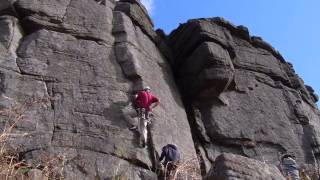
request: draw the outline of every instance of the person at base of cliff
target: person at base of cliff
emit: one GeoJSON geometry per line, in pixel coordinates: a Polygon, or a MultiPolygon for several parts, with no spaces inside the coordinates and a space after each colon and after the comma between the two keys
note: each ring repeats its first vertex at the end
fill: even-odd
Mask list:
{"type": "Polygon", "coordinates": [[[164,171],[165,176],[167,176],[169,177],[172,171],[173,172],[175,170],[180,160],[180,154],[176,145],[172,144],[168,144],[162,148],[162,152],[160,158],[159,157],[159,162],[161,162],[164,158],[164,162],[163,162],[165,173],[164,171]]]}
{"type": "Polygon", "coordinates": [[[282,170],[284,172],[282,172],[287,179],[288,180],[300,180],[299,171],[298,165],[297,164],[295,160],[295,156],[294,155],[286,154],[282,156],[281,160],[282,170]]]}
{"type": "Polygon", "coordinates": [[[300,176],[301,180],[311,180],[311,178],[307,175],[306,171],[306,167],[303,163],[302,166],[301,164],[299,170],[300,168],[300,176]]]}

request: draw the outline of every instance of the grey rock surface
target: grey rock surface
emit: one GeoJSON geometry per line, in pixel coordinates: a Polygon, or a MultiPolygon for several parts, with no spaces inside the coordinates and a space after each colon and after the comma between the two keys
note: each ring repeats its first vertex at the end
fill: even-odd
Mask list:
{"type": "Polygon", "coordinates": [[[147,85],[151,87],[156,95],[160,98],[161,104],[157,111],[154,112],[155,117],[155,121],[152,125],[151,136],[155,149],[159,150],[169,142],[177,144],[181,150],[183,157],[188,158],[195,157],[195,151],[192,147],[193,143],[185,111],[177,88],[175,84],[169,64],[165,60],[155,44],[153,42],[147,35],[143,33],[139,26],[134,25],[128,16],[121,12],[115,12],[114,16],[118,24],[116,24],[113,32],[115,36],[115,52],[123,73],[131,80],[133,89],[135,91],[142,88],[142,86],[147,85]]]}
{"type": "Polygon", "coordinates": [[[134,23],[140,27],[142,31],[143,31],[149,36],[152,38],[156,38],[157,35],[153,29],[153,23],[149,16],[147,11],[140,1],[132,0],[120,0],[120,2],[118,2],[115,8],[116,11],[120,11],[124,13],[131,18],[134,23]]]}
{"type": "Polygon", "coordinates": [[[215,180],[215,179],[224,180],[235,180],[239,179],[254,180],[285,180],[285,179],[280,172],[278,168],[274,165],[268,164],[252,159],[241,156],[228,153],[224,153],[217,158],[214,165],[208,174],[206,179],[210,179],[215,180]]]}
{"type": "Polygon", "coordinates": [[[18,15],[13,5],[16,0],[2,0],[0,4],[0,15],[7,15],[18,16],[18,15]]]}
{"type": "Polygon", "coordinates": [[[111,2],[105,5],[97,3],[96,1],[90,0],[65,0],[61,1],[55,0],[43,0],[39,1],[33,0],[30,1],[20,0],[14,4],[17,10],[20,14],[22,18],[22,23],[27,32],[31,33],[36,30],[44,28],[73,35],[85,39],[89,39],[97,41],[101,41],[107,44],[111,45],[113,41],[113,37],[111,36],[112,26],[112,11],[114,6],[111,2]]]}
{"type": "MultiPolygon", "coordinates": [[[[115,1],[72,0],[60,1],[33,1],[19,0],[14,5],[19,15],[19,19],[6,15],[0,16],[0,35],[1,59],[0,72],[1,109],[8,109],[17,104],[23,112],[23,119],[18,122],[14,132],[23,136],[11,137],[8,148],[17,152],[25,157],[28,162],[41,161],[41,157],[49,155],[59,155],[68,159],[64,169],[63,176],[67,179],[109,179],[121,176],[130,179],[157,179],[157,175],[152,171],[157,163],[157,158],[162,147],[168,143],[175,143],[180,147],[183,158],[191,158],[196,156],[190,128],[185,111],[168,62],[157,46],[161,39],[152,29],[152,25],[139,24],[131,19],[137,18],[115,10],[115,1]],[[160,98],[161,105],[154,110],[154,119],[150,130],[147,149],[139,146],[137,132],[130,131],[122,110],[127,107],[131,100],[131,96],[145,85],[149,85],[153,90],[154,94],[160,98]],[[143,28],[144,28],[154,35],[152,40],[143,28]]],[[[138,9],[143,17],[138,17],[144,19],[149,18],[141,4],[128,2],[127,6],[131,9],[138,9]]],[[[14,119],[6,116],[1,116],[1,130],[13,123],[14,119]]],[[[117,2],[119,6],[124,2],[117,2]]]]}
{"type": "MultiPolygon", "coordinates": [[[[21,155],[29,162],[42,161],[41,157],[61,156],[67,159],[63,174],[66,179],[111,179],[119,176],[130,179],[157,179],[155,169],[161,148],[168,143],[174,143],[179,147],[183,160],[194,158],[199,154],[199,163],[203,169],[203,175],[209,170],[216,157],[225,152],[241,155],[275,164],[278,160],[278,153],[291,152],[296,154],[299,163],[314,164],[320,157],[320,114],[315,103],[319,98],[310,86],[305,86],[303,80],[297,76],[291,64],[285,61],[279,52],[259,37],[251,37],[247,28],[243,26],[236,26],[221,18],[195,19],[181,25],[168,36],[161,30],[154,31],[153,23],[146,10],[139,0],[3,0],[0,5],[0,130],[6,129],[18,121],[8,141],[7,148],[21,155]],[[149,128],[147,148],[140,148],[138,141],[138,133],[129,130],[125,112],[127,108],[132,109],[131,100],[135,93],[146,85],[150,86],[154,94],[160,98],[160,104],[154,111],[153,121],[149,128]]],[[[238,161],[232,158],[227,160],[240,164],[248,160],[238,161]]],[[[254,162],[252,166],[263,167],[254,162]]],[[[38,176],[36,168],[33,176],[38,176]]]]}
{"type": "Polygon", "coordinates": [[[16,64],[16,60],[17,56],[16,51],[19,45],[19,42],[23,36],[23,32],[19,24],[18,19],[12,16],[4,15],[5,16],[0,16],[0,28],[1,26],[0,33],[0,67],[5,68],[3,69],[11,70],[19,72],[19,70],[16,64]]]}
{"type": "Polygon", "coordinates": [[[314,163],[320,158],[318,154],[319,131],[317,127],[320,121],[319,116],[319,111],[316,106],[310,86],[305,87],[304,83],[295,73],[291,64],[286,62],[277,51],[259,37],[250,37],[248,30],[242,26],[237,27],[221,18],[191,20],[184,24],[170,34],[169,38],[174,54],[173,66],[177,81],[181,90],[195,138],[198,150],[207,162],[203,164],[208,172],[210,162],[214,162],[217,156],[224,152],[230,152],[265,161],[269,163],[277,163],[279,153],[292,152],[298,157],[298,162],[314,163]]]}

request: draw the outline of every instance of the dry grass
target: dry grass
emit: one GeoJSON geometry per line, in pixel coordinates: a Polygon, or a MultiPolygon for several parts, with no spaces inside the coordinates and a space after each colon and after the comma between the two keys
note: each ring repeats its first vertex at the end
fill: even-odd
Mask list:
{"type": "Polygon", "coordinates": [[[312,179],[310,180],[318,180],[319,176],[319,169],[318,164],[314,165],[310,164],[304,164],[306,174],[312,179]]]}
{"type": "Polygon", "coordinates": [[[0,133],[0,179],[7,180],[20,179],[24,180],[33,179],[63,179],[62,173],[65,162],[65,157],[57,155],[47,155],[38,159],[41,161],[37,163],[27,163],[20,154],[18,149],[14,149],[10,148],[10,141],[16,138],[22,137],[28,135],[27,133],[20,133],[15,132],[15,128],[20,122],[24,120],[25,114],[29,108],[35,105],[46,105],[50,99],[37,99],[31,98],[27,100],[22,104],[15,101],[10,98],[2,96],[6,99],[11,102],[10,107],[0,110],[0,118],[5,121],[5,125],[4,129],[0,133]]]}
{"type": "MultiPolygon", "coordinates": [[[[175,170],[170,173],[171,174],[167,176],[169,177],[165,177],[165,180],[200,180],[202,179],[201,172],[199,165],[199,159],[197,158],[191,158],[193,159],[186,160],[178,163],[176,166],[175,170]]],[[[167,171],[167,167],[165,167],[165,172],[167,171]]]]}
{"type": "MultiPolygon", "coordinates": [[[[3,131],[1,132],[0,137],[0,174],[1,179],[12,179],[12,177],[20,177],[19,173],[19,167],[24,164],[23,163],[19,161],[19,156],[14,154],[13,152],[9,152],[6,148],[7,147],[8,139],[15,136],[20,136],[20,134],[16,134],[12,133],[13,130],[17,123],[21,121],[26,110],[22,105],[14,101],[9,108],[2,109],[0,112],[1,118],[5,120],[7,125],[9,123],[9,127],[5,126],[3,131]]],[[[12,100],[10,98],[4,97],[8,100],[12,100]]]]}

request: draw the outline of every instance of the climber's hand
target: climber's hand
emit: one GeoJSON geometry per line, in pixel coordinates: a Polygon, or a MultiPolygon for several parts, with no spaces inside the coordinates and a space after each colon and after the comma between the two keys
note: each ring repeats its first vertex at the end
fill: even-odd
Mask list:
{"type": "Polygon", "coordinates": [[[158,162],[157,168],[162,169],[164,168],[163,164],[160,162],[158,162]]]}

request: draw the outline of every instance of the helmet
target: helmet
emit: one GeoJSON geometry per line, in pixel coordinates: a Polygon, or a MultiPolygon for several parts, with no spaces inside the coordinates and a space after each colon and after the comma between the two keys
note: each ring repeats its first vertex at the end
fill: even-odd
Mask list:
{"type": "Polygon", "coordinates": [[[146,90],[150,90],[152,89],[148,86],[146,86],[142,89],[146,91],[146,90]]]}

